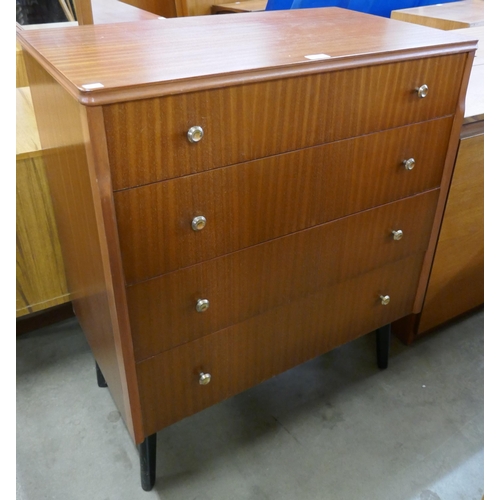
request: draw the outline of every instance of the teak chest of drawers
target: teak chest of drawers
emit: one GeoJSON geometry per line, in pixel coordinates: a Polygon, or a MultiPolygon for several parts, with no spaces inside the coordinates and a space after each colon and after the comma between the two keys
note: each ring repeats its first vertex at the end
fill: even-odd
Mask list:
{"type": "Polygon", "coordinates": [[[43,148],[48,149],[47,168],[74,308],[96,359],[100,385],[107,385],[140,452],[143,489],[150,490],[154,484],[156,431],[370,331],[377,330],[378,366],[387,366],[390,323],[421,308],[456,154],[466,89],[477,41],[449,33],[335,8],[151,21],[124,25],[87,26],[17,34],[24,51],[43,148]]]}

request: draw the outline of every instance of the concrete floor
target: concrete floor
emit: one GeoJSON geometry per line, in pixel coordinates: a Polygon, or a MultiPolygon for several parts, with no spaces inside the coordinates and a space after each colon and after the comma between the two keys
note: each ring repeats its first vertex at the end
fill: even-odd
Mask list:
{"type": "Polygon", "coordinates": [[[408,346],[393,338],[389,369],[381,372],[375,366],[373,333],[268,381],[248,391],[161,431],[158,435],[157,485],[150,494],[141,490],[138,455],[109,394],[96,386],[93,358],[76,320],[68,320],[20,337],[17,342],[17,500],[129,500],[142,499],[201,500],[481,500],[484,486],[483,421],[484,417],[483,364],[483,311],[476,312],[408,346]]]}

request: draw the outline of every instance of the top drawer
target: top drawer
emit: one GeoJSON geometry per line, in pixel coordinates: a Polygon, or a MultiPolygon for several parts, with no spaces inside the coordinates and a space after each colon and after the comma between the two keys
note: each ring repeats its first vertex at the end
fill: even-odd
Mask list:
{"type": "Polygon", "coordinates": [[[455,113],[466,54],[458,54],[292,78],[108,105],[103,108],[113,188],[118,190],[207,170],[280,153],[449,115],[455,113]],[[194,126],[203,128],[203,138],[194,144],[188,140],[187,131],[194,126]],[[427,97],[419,98],[416,89],[425,84],[428,88],[427,97]]]}

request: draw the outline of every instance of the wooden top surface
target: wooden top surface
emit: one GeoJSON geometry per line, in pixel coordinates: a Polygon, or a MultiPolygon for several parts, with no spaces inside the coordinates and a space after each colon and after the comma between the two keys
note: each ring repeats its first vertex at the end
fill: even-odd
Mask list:
{"type": "Polygon", "coordinates": [[[236,13],[241,12],[250,12],[265,11],[267,4],[267,0],[242,0],[237,2],[214,4],[212,7],[212,13],[232,12],[236,13]]]}
{"type": "Polygon", "coordinates": [[[90,25],[46,30],[18,31],[18,38],[24,49],[36,58],[46,70],[83,104],[94,105],[230,85],[245,82],[339,69],[425,56],[473,50],[477,44],[474,38],[338,8],[323,8],[249,13],[239,16],[203,16],[153,20],[123,24],[90,25]],[[326,58],[309,57],[324,54],[326,58]]]}
{"type": "Polygon", "coordinates": [[[484,26],[484,0],[461,0],[455,2],[418,7],[406,9],[394,10],[391,14],[392,18],[443,29],[457,29],[461,23],[462,27],[484,26]],[[452,23],[456,23],[455,27],[452,23]]]}

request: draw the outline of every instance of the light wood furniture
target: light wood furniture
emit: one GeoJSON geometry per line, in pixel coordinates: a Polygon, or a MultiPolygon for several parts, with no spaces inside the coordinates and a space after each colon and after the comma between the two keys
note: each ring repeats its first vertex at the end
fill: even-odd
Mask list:
{"type": "Polygon", "coordinates": [[[267,0],[244,0],[236,2],[219,4],[213,5],[211,10],[212,14],[229,13],[255,12],[264,11],[267,5],[267,0]]]}
{"type": "Polygon", "coordinates": [[[478,49],[475,56],[466,97],[464,123],[462,127],[459,148],[448,200],[428,286],[421,314],[410,315],[394,323],[394,333],[408,345],[421,335],[483,304],[484,300],[484,26],[457,30],[453,32],[467,36],[473,36],[478,39],[478,49]]]}
{"type": "Polygon", "coordinates": [[[377,329],[378,366],[387,367],[390,322],[421,309],[458,145],[466,89],[476,44],[474,39],[341,9],[332,8],[187,18],[105,26],[17,33],[25,51],[42,143],[52,151],[48,171],[75,310],[97,361],[99,386],[107,384],[134,441],[139,444],[143,488],[149,490],[154,485],[156,434],[160,429],[366,333],[377,329]]]}
{"type": "Polygon", "coordinates": [[[459,1],[443,4],[439,4],[392,11],[391,18],[398,20],[445,30],[453,30],[473,27],[484,26],[484,0],[459,0],[459,1]]]}
{"type": "MultiPolygon", "coordinates": [[[[59,240],[54,218],[52,205],[45,172],[44,153],[41,147],[31,99],[31,95],[21,46],[16,42],[16,123],[17,127],[16,154],[16,261],[16,317],[20,318],[32,313],[39,312],[70,301],[70,297],[67,287],[59,240]]],[[[126,22],[159,18],[157,16],[115,0],[92,0],[94,21],[99,24],[109,22],[126,22]]],[[[22,26],[26,30],[59,28],[63,26],[78,26],[75,22],[22,26]]]]}
{"type": "Polygon", "coordinates": [[[70,301],[67,287],[63,262],[46,175],[43,156],[44,152],[41,147],[32,104],[30,89],[26,87],[16,88],[16,129],[17,134],[16,153],[16,318],[70,301]]]}

